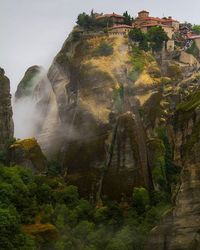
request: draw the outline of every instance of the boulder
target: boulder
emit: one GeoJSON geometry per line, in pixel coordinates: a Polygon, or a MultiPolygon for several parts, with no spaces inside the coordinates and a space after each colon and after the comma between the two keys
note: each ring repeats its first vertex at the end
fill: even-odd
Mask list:
{"type": "Polygon", "coordinates": [[[47,161],[43,153],[42,152],[40,147],[35,138],[28,138],[30,139],[18,140],[13,144],[10,147],[11,162],[16,165],[19,165],[32,170],[33,172],[38,173],[45,173],[47,169],[47,161]]]}

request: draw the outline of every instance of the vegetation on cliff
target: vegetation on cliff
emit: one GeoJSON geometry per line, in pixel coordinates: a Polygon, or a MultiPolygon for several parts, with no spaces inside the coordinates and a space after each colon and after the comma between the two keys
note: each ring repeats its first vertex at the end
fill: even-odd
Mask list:
{"type": "MultiPolygon", "coordinates": [[[[176,144],[171,126],[174,110],[177,121],[186,123],[192,118],[196,119],[195,112],[199,105],[199,91],[176,106],[182,97],[176,85],[179,79],[182,79],[182,71],[189,68],[177,61],[173,53],[165,56],[165,60],[161,62],[162,56],[158,52],[162,49],[163,43],[169,39],[161,27],[154,27],[145,34],[135,28],[129,34],[129,39],[125,36],[101,36],[111,24],[105,20],[96,22],[96,12],[89,15],[83,13],[78,16],[76,27],[53,62],[48,74],[52,89],[45,111],[48,118],[45,122],[45,140],[53,149],[53,161],[48,163],[35,139],[17,140],[10,148],[11,167],[6,167],[7,161],[0,169],[0,219],[8,230],[0,232],[0,248],[4,249],[79,250],[141,250],[150,231],[158,222],[163,214],[171,209],[173,197],[179,182],[180,171],[173,161],[176,144]],[[12,219],[16,225],[12,232],[12,219]],[[94,32],[101,31],[99,36],[94,32]],[[168,85],[173,79],[173,85],[168,85]],[[145,101],[141,102],[143,94],[145,101]],[[34,176],[30,169],[36,172],[34,176]],[[167,87],[172,90],[167,92],[167,87]],[[16,164],[24,167],[13,166],[16,164]],[[49,113],[55,108],[55,112],[49,113]],[[15,236],[11,238],[11,232],[15,236]]],[[[32,79],[35,73],[29,73],[19,87],[22,95],[29,95],[32,88],[32,79]]],[[[199,122],[190,137],[186,139],[186,145],[180,146],[188,151],[199,139],[199,122]]],[[[130,24],[132,20],[129,14],[124,12],[125,23],[130,24]]]]}
{"type": "Polygon", "coordinates": [[[153,27],[149,29],[147,33],[143,33],[140,29],[135,28],[130,31],[129,34],[129,38],[134,41],[139,43],[139,48],[145,51],[148,51],[149,49],[153,49],[153,51],[160,51],[163,47],[163,42],[165,42],[169,39],[162,27],[158,26],[159,27],[153,27]]]}
{"type": "MultiPolygon", "coordinates": [[[[114,26],[112,25],[114,24],[113,22],[109,17],[101,19],[98,20],[96,17],[101,16],[103,16],[103,13],[94,13],[93,9],[90,14],[87,14],[84,12],[78,15],[77,20],[77,22],[76,22],[80,27],[85,29],[88,30],[98,31],[99,29],[102,30],[106,31],[108,27],[114,26]]],[[[127,25],[132,25],[133,18],[129,15],[127,11],[123,13],[124,21],[123,23],[127,25]]]]}
{"type": "Polygon", "coordinates": [[[162,196],[160,192],[156,191],[150,193],[143,188],[138,188],[133,191],[133,198],[130,204],[124,201],[117,203],[113,201],[104,200],[102,206],[98,207],[83,198],[80,198],[76,187],[66,185],[62,178],[54,176],[34,176],[31,171],[20,167],[9,167],[1,166],[0,171],[0,222],[1,220],[0,245],[1,249],[51,249],[60,250],[64,249],[73,250],[101,250],[105,248],[107,250],[115,250],[142,249],[142,243],[149,230],[156,224],[163,212],[167,210],[170,206],[167,200],[162,196]]]}

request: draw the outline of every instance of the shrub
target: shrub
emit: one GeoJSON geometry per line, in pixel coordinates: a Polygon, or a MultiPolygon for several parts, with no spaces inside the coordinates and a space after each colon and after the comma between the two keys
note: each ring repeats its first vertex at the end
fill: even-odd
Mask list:
{"type": "Polygon", "coordinates": [[[142,50],[147,51],[149,50],[148,41],[147,35],[140,30],[140,29],[135,28],[133,29],[129,32],[129,38],[134,41],[139,43],[139,48],[142,50]]]}
{"type": "Polygon", "coordinates": [[[55,161],[52,161],[48,163],[48,169],[47,174],[51,176],[56,176],[60,174],[61,172],[61,167],[59,163],[55,161]]]}
{"type": "Polygon", "coordinates": [[[70,206],[73,206],[77,204],[79,197],[78,191],[77,187],[71,185],[64,188],[64,189],[59,191],[58,189],[58,192],[56,194],[56,198],[59,203],[64,203],[70,206]]]}
{"type": "Polygon", "coordinates": [[[193,31],[198,35],[200,35],[200,25],[194,25],[192,28],[193,31]]]}
{"type": "Polygon", "coordinates": [[[195,42],[193,42],[190,48],[188,48],[186,52],[193,55],[194,57],[198,58],[199,56],[199,49],[197,47],[195,42]]]}
{"type": "Polygon", "coordinates": [[[93,52],[93,56],[97,56],[95,57],[102,56],[109,56],[113,54],[113,49],[112,45],[111,45],[106,42],[102,42],[93,52]]]}
{"type": "Polygon", "coordinates": [[[79,41],[81,37],[80,32],[79,31],[75,31],[75,29],[72,33],[72,37],[74,41],[79,41]]]}
{"type": "Polygon", "coordinates": [[[161,50],[163,46],[163,42],[165,41],[165,43],[169,39],[166,33],[163,29],[162,27],[158,26],[159,27],[154,27],[150,28],[147,34],[148,40],[150,41],[152,49],[155,51],[159,51],[161,50]]]}
{"type": "Polygon", "coordinates": [[[150,199],[149,194],[147,190],[145,188],[141,187],[142,188],[134,188],[133,195],[133,204],[139,214],[140,214],[144,213],[147,207],[150,203],[150,199]]]}
{"type": "Polygon", "coordinates": [[[35,249],[33,241],[21,231],[19,216],[14,209],[4,209],[0,208],[0,249],[19,250],[24,250],[28,249],[32,250],[35,249]]]}

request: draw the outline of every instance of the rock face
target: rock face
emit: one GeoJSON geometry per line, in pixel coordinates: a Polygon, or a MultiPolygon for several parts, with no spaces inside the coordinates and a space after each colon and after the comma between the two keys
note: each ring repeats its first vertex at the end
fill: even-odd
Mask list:
{"type": "Polygon", "coordinates": [[[128,46],[128,41],[123,37],[114,37],[104,38],[99,37],[86,40],[75,40],[71,34],[56,57],[48,72],[48,78],[51,84],[51,89],[47,108],[44,114],[44,122],[41,128],[41,132],[36,135],[42,149],[49,158],[57,157],[63,168],[63,174],[67,176],[69,182],[79,186],[83,193],[88,194],[92,193],[95,198],[97,190],[101,190],[102,194],[110,194],[113,198],[118,199],[124,194],[130,196],[134,186],[138,186],[143,185],[148,188],[152,187],[151,175],[148,166],[145,128],[144,130],[139,112],[140,104],[137,99],[132,94],[136,88],[135,93],[157,86],[161,82],[160,71],[156,61],[148,54],[141,55],[146,65],[143,75],[135,85],[134,74],[138,74],[133,68],[132,56],[128,46]],[[96,56],[97,51],[102,43],[106,43],[113,47],[113,53],[108,56],[100,55],[96,56]],[[118,192],[111,194],[108,187],[107,183],[114,179],[119,180],[121,184],[113,182],[113,189],[118,187],[118,192]],[[102,172],[106,168],[107,170],[102,181],[102,172]],[[126,185],[128,175],[130,180],[128,185],[126,185]],[[153,75],[153,67],[157,74],[153,75]]]}
{"type": "Polygon", "coordinates": [[[17,90],[15,94],[15,98],[18,99],[26,97],[31,96],[33,92],[36,85],[43,79],[44,71],[42,68],[36,65],[29,68],[28,69],[25,73],[24,77],[23,78],[18,85],[17,90]]]}
{"type": "MultiPolygon", "coordinates": [[[[193,56],[181,51],[159,54],[154,56],[150,53],[140,51],[136,48],[131,49],[126,38],[118,36],[114,37],[96,37],[85,39],[74,37],[72,33],[64,44],[61,50],[55,58],[46,76],[36,81],[33,88],[26,84],[26,80],[20,85],[16,94],[20,98],[25,94],[35,98],[35,103],[41,118],[34,134],[48,159],[57,159],[62,166],[62,173],[68,183],[77,185],[81,194],[99,202],[103,196],[120,201],[126,197],[131,197],[133,188],[143,186],[149,189],[159,190],[163,184],[167,188],[168,181],[164,168],[166,153],[170,154],[170,160],[173,166],[181,169],[181,176],[180,185],[175,189],[174,194],[175,199],[174,208],[165,215],[159,225],[153,229],[146,244],[146,250],[193,250],[200,249],[199,221],[200,201],[200,159],[199,154],[200,140],[200,90],[199,63],[193,56]],[[112,52],[108,56],[101,47],[112,47],[112,52]]],[[[14,158],[19,157],[18,149],[23,157],[18,162],[25,162],[26,166],[34,168],[34,161],[31,148],[28,154],[21,141],[12,147],[14,158]]],[[[41,156],[41,167],[37,171],[45,171],[45,160],[41,156]]],[[[31,73],[32,69],[27,74],[31,73]]]]}
{"type": "Polygon", "coordinates": [[[196,58],[195,58],[191,55],[183,51],[182,51],[180,55],[180,58],[179,59],[181,63],[188,64],[192,66],[193,65],[197,67],[198,68],[200,67],[199,64],[199,63],[196,58]]]}
{"type": "Polygon", "coordinates": [[[146,245],[145,250],[157,249],[158,250],[175,250],[179,249],[184,250],[196,250],[200,249],[200,234],[199,230],[200,226],[200,220],[199,216],[200,204],[199,198],[200,194],[200,180],[199,176],[200,172],[200,164],[188,164],[182,169],[181,184],[176,200],[175,208],[167,215],[163,219],[158,226],[151,231],[148,241],[146,245]]]}
{"type": "Polygon", "coordinates": [[[200,134],[198,104],[199,106],[199,92],[195,92],[187,97],[187,99],[178,105],[175,115],[174,132],[173,138],[174,142],[174,161],[183,166],[181,176],[180,185],[176,199],[174,208],[166,215],[157,227],[153,229],[149,236],[148,241],[144,250],[156,249],[161,250],[175,250],[179,249],[184,250],[196,250],[200,249],[200,220],[199,216],[200,206],[200,164],[199,149],[200,145],[199,138],[200,134]]]}
{"type": "Polygon", "coordinates": [[[30,139],[18,140],[10,147],[10,152],[11,164],[13,161],[13,163],[24,167],[33,170],[33,172],[38,173],[45,173],[47,170],[47,161],[41,150],[41,149],[37,142],[35,138],[28,138],[30,139]]]}
{"type": "Polygon", "coordinates": [[[41,130],[41,126],[44,122],[43,118],[47,111],[47,106],[49,101],[49,97],[51,94],[51,87],[44,69],[38,66],[31,66],[26,72],[23,78],[20,82],[17,88],[15,95],[13,108],[15,127],[15,133],[16,137],[20,138],[35,137],[40,130],[41,130]]]}
{"type": "Polygon", "coordinates": [[[0,150],[1,150],[5,149],[5,145],[13,138],[14,129],[12,117],[11,97],[10,92],[10,84],[9,80],[5,75],[4,71],[1,67],[0,70],[0,150]]]}
{"type": "MultiPolygon", "coordinates": [[[[57,159],[62,166],[64,175],[69,183],[76,184],[82,194],[94,197],[108,194],[111,198],[120,200],[122,196],[130,196],[135,186],[144,186],[149,189],[153,188],[159,188],[154,172],[162,173],[162,161],[164,161],[165,150],[163,144],[157,137],[157,128],[168,126],[170,142],[172,144],[174,161],[177,165],[183,166],[181,161],[182,153],[179,149],[184,143],[180,128],[177,132],[172,124],[173,116],[177,106],[189,93],[195,90],[198,79],[198,73],[199,65],[194,57],[179,51],[164,54],[156,60],[151,54],[130,49],[127,38],[121,37],[96,37],[85,39],[74,37],[72,33],[64,44],[61,50],[55,58],[44,80],[37,83],[32,90],[32,96],[36,97],[38,110],[42,117],[35,135],[45,154],[49,159],[57,159]],[[100,49],[102,43],[111,46],[113,51],[110,55],[105,55],[100,49]],[[155,160],[159,154],[159,163],[155,160]]],[[[166,176],[162,175],[158,177],[166,182],[166,176]]]]}

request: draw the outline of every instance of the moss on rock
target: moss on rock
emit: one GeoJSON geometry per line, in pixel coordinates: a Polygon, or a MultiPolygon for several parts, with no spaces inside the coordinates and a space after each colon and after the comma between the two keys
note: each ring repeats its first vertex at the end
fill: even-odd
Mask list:
{"type": "Polygon", "coordinates": [[[149,164],[151,169],[152,177],[154,185],[155,188],[160,187],[165,187],[167,182],[165,168],[165,147],[162,140],[155,138],[153,139],[152,139],[147,142],[148,148],[149,160],[149,164]]]}
{"type": "Polygon", "coordinates": [[[35,172],[45,172],[47,167],[47,161],[44,155],[41,150],[40,146],[35,138],[28,138],[30,139],[18,140],[13,144],[10,147],[11,156],[11,160],[14,164],[18,164],[32,169],[35,172]]]}

